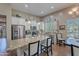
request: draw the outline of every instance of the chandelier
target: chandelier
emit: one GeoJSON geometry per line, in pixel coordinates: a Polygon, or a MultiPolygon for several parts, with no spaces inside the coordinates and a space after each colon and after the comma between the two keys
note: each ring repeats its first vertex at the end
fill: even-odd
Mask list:
{"type": "Polygon", "coordinates": [[[75,7],[71,9],[68,13],[70,15],[75,16],[79,16],[79,7],[75,7]]]}

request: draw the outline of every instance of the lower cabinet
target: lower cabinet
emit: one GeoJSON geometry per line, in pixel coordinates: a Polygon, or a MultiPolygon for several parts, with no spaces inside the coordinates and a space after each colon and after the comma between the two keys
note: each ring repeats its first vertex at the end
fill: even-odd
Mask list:
{"type": "Polygon", "coordinates": [[[17,50],[10,50],[12,51],[7,51],[8,56],[17,56],[17,50]]]}

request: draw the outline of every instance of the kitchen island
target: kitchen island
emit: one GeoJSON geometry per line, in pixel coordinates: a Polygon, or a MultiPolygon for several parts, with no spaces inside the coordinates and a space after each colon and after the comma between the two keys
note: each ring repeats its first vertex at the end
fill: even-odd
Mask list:
{"type": "MultiPolygon", "coordinates": [[[[17,56],[24,56],[23,50],[26,49],[27,49],[28,44],[36,41],[40,41],[40,42],[45,40],[48,36],[40,35],[39,36],[33,37],[29,37],[21,39],[13,40],[10,41],[10,45],[8,49],[7,47],[7,51],[9,51],[16,50],[17,52],[17,56]]],[[[33,48],[34,48],[34,47],[33,46],[33,48]]]]}

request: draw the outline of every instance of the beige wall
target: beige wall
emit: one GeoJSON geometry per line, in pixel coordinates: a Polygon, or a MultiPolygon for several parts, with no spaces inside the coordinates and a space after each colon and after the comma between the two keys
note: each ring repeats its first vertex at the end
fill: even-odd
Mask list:
{"type": "Polygon", "coordinates": [[[9,46],[9,42],[11,39],[11,7],[6,4],[0,4],[0,15],[6,15],[7,19],[6,17],[7,24],[6,22],[7,26],[7,36],[8,48],[9,46]]]}

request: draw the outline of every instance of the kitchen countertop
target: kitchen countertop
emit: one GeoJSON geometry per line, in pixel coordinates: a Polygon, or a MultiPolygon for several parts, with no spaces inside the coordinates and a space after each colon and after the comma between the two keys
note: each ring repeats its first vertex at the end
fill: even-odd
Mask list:
{"type": "Polygon", "coordinates": [[[12,50],[25,46],[27,46],[29,43],[37,41],[41,41],[45,39],[46,36],[42,35],[39,36],[28,38],[19,39],[15,40],[11,40],[10,43],[9,48],[7,48],[7,51],[12,50]]]}

